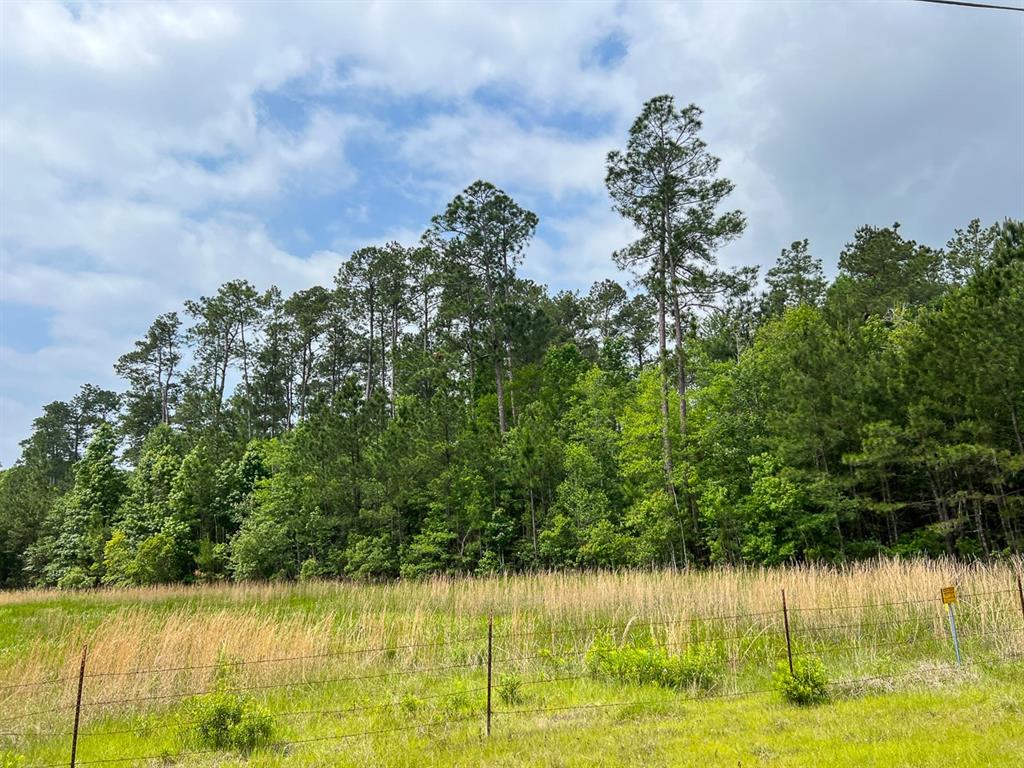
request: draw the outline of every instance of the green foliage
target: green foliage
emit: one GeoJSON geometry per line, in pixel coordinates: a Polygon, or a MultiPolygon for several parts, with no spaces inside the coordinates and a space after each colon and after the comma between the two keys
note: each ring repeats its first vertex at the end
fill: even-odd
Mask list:
{"type": "Polygon", "coordinates": [[[203,538],[199,543],[194,559],[198,578],[203,581],[215,581],[225,576],[229,560],[229,552],[228,545],[224,543],[214,544],[211,540],[203,538]]]}
{"type": "Polygon", "coordinates": [[[72,590],[87,589],[96,585],[95,578],[83,568],[78,566],[72,566],[62,573],[54,585],[59,589],[64,590],[72,590]]]}
{"type": "Polygon", "coordinates": [[[188,565],[192,560],[188,528],[182,523],[169,519],[160,531],[143,538],[134,548],[123,530],[117,529],[105,545],[103,561],[104,567],[103,583],[117,586],[162,584],[183,581],[188,575],[188,565]]]}
{"type": "Polygon", "coordinates": [[[247,754],[270,745],[274,735],[275,727],[273,718],[269,712],[251,700],[223,691],[217,691],[191,700],[185,707],[189,723],[185,728],[185,737],[199,748],[221,750],[232,750],[247,754]]]}
{"type": "Polygon", "coordinates": [[[27,551],[40,537],[48,511],[53,505],[57,495],[56,489],[50,485],[41,469],[23,463],[0,471],[0,585],[7,587],[23,586],[26,582],[27,551]]]}
{"type": "Polygon", "coordinates": [[[345,552],[345,572],[350,576],[360,579],[373,580],[395,575],[395,556],[389,535],[375,536],[363,536],[353,533],[349,538],[348,546],[345,552]]]}
{"type": "Polygon", "coordinates": [[[135,560],[135,569],[134,582],[140,584],[156,584],[180,581],[187,575],[187,565],[191,560],[187,527],[181,522],[168,522],[162,530],[144,539],[139,545],[135,560]]]}
{"type": "Polygon", "coordinates": [[[103,561],[106,569],[102,580],[104,584],[116,586],[126,586],[134,583],[135,563],[135,554],[123,530],[116,530],[105,545],[103,561]]]}
{"type": "Polygon", "coordinates": [[[830,697],[828,677],[824,665],[819,659],[811,657],[794,660],[792,675],[786,663],[780,663],[774,677],[775,688],[787,702],[801,706],[811,706],[827,702],[830,697]]]}
{"type": "Polygon", "coordinates": [[[104,546],[110,531],[110,527],[126,491],[125,473],[117,465],[116,447],[117,441],[113,429],[103,422],[96,430],[81,461],[75,465],[75,479],[72,488],[55,502],[44,523],[45,534],[26,550],[25,556],[28,569],[34,572],[41,583],[70,588],[78,588],[94,585],[102,575],[104,546]]]}
{"type": "Polygon", "coordinates": [[[600,679],[612,680],[635,685],[656,685],[669,688],[711,691],[717,686],[723,671],[723,661],[718,648],[711,644],[697,644],[688,646],[682,654],[669,654],[665,649],[646,645],[636,645],[616,646],[606,638],[595,642],[586,654],[585,661],[592,675],[600,679]]]}
{"type": "Polygon", "coordinates": [[[499,699],[504,705],[514,706],[522,704],[524,700],[523,687],[522,679],[516,675],[508,675],[502,677],[497,686],[497,690],[499,699]]]}
{"type": "Polygon", "coordinates": [[[231,543],[228,567],[233,576],[240,580],[260,580],[293,575],[297,565],[293,559],[291,543],[287,528],[283,523],[271,517],[263,509],[257,509],[249,514],[231,543]]]}
{"type": "Polygon", "coordinates": [[[322,563],[315,557],[310,557],[303,561],[299,569],[298,577],[300,581],[308,581],[326,578],[332,575],[332,570],[329,565],[322,563]]]}
{"type": "Polygon", "coordinates": [[[403,578],[416,578],[435,573],[455,572],[457,559],[451,553],[457,537],[454,531],[436,516],[426,522],[422,531],[411,542],[402,557],[401,574],[403,578]]]}
{"type": "Polygon", "coordinates": [[[907,239],[900,227],[860,227],[838,257],[839,273],[830,286],[808,240],[795,239],[766,273],[766,290],[754,293],[755,269],[720,270],[716,251],[744,230],[743,212],[723,209],[734,187],[703,140],[702,110],[663,94],[645,102],[621,149],[608,154],[606,183],[613,206],[640,234],[613,259],[632,274],[635,296],[613,279],[554,295],[516,272],[538,225],[537,217],[491,183],[476,181],[445,205],[415,248],[393,243],[361,248],[344,261],[331,286],[315,286],[289,296],[236,279],[185,305],[185,324],[174,312],[161,315],[114,367],[128,385],[123,396],[87,384],[69,400],[45,405],[16,464],[0,473],[0,586],[57,585],[67,588],[190,581],[349,577],[364,580],[548,568],[601,568],[849,561],[883,554],[1010,558],[1024,551],[1024,223],[958,227],[943,250],[907,239]]]}

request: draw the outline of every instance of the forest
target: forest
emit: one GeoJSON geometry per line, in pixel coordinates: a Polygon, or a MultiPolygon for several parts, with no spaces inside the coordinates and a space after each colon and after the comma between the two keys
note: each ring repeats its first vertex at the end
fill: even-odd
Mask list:
{"type": "Polygon", "coordinates": [[[475,181],[432,218],[418,243],[362,247],[340,265],[333,283],[287,294],[239,278],[158,318],[113,365],[125,385],[119,393],[86,383],[71,398],[44,406],[14,465],[0,471],[0,586],[90,587],[233,579],[394,578],[549,569],[847,562],[881,556],[941,556],[983,560],[1020,554],[1024,536],[1024,221],[958,221],[941,249],[910,240],[898,224],[861,226],[843,249],[832,281],[806,238],[794,241],[765,269],[720,267],[717,252],[744,233],[744,213],[728,206],[733,187],[702,137],[701,109],[659,95],[645,104],[620,148],[608,152],[605,181],[611,207],[635,227],[639,239],[608,257],[631,278],[555,294],[519,274],[539,218],[489,182],[475,181]]]}

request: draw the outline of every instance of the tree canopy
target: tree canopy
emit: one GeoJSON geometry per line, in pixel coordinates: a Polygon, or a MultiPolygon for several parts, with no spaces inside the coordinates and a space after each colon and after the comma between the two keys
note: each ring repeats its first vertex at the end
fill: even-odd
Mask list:
{"type": "Polygon", "coordinates": [[[744,215],[726,205],[733,188],[702,139],[701,109],[660,95],[646,104],[621,149],[608,153],[606,181],[613,208],[637,227],[637,240],[611,257],[631,274],[628,282],[600,279],[588,291],[552,293],[519,274],[539,219],[502,190],[484,181],[473,182],[428,223],[420,242],[361,248],[340,264],[334,282],[287,295],[237,279],[158,318],[113,365],[126,384],[120,393],[86,384],[66,401],[45,405],[13,466],[0,472],[0,584],[75,587],[202,580],[339,577],[370,579],[522,569],[845,561],[881,555],[943,555],[987,559],[1020,553],[1024,540],[1024,223],[968,221],[941,249],[907,239],[900,225],[860,227],[839,255],[837,276],[830,281],[811,243],[796,238],[767,269],[760,289],[757,268],[722,269],[716,251],[743,233],[744,215]]]}

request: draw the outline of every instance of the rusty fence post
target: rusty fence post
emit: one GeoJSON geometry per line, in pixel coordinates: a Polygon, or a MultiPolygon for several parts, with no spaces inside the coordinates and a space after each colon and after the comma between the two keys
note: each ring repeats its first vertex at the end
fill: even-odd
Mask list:
{"type": "Polygon", "coordinates": [[[784,619],[784,623],[789,671],[791,676],[794,674],[791,637],[786,598],[785,589],[781,590],[784,619]]]}
{"type": "Polygon", "coordinates": [[[492,678],[493,656],[493,612],[489,612],[488,619],[487,652],[487,678],[486,701],[486,736],[490,737],[491,731],[492,709],[492,678]]]}
{"type": "Polygon", "coordinates": [[[87,646],[83,646],[81,658],[77,692],[71,749],[70,764],[71,768],[75,768],[76,760],[83,690],[87,653],[87,646]]]}

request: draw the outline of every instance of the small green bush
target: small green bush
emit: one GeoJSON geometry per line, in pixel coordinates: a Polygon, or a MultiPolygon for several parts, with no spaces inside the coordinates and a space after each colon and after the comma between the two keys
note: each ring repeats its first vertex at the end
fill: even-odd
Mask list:
{"type": "Polygon", "coordinates": [[[95,579],[82,568],[77,566],[71,568],[58,579],[57,586],[60,590],[71,591],[92,588],[95,584],[95,579]]]}
{"type": "Polygon", "coordinates": [[[399,705],[401,710],[411,714],[416,712],[421,708],[423,704],[422,700],[413,694],[409,693],[405,693],[400,700],[399,705]]]}
{"type": "Polygon", "coordinates": [[[0,768],[23,768],[25,761],[25,756],[6,750],[0,750],[0,768]]]}
{"type": "Polygon", "coordinates": [[[475,697],[471,697],[468,691],[466,685],[462,680],[454,682],[450,693],[444,698],[444,711],[447,716],[452,717],[462,717],[475,711],[476,703],[475,697]]]}
{"type": "Polygon", "coordinates": [[[207,749],[231,749],[246,754],[269,745],[273,737],[274,727],[273,719],[269,713],[253,701],[224,692],[215,692],[192,700],[188,707],[190,725],[186,734],[193,743],[207,749]]]}
{"type": "Polygon", "coordinates": [[[303,561],[300,567],[299,574],[299,580],[305,582],[322,579],[330,575],[330,570],[328,566],[321,563],[316,557],[310,557],[303,561]]]}
{"type": "Polygon", "coordinates": [[[829,701],[828,679],[824,666],[820,660],[813,658],[796,660],[792,675],[786,664],[780,664],[775,676],[775,686],[787,702],[802,706],[811,706],[829,701]]]}
{"type": "Polygon", "coordinates": [[[720,656],[714,645],[698,644],[689,647],[681,654],[672,655],[663,649],[651,646],[633,646],[615,647],[608,639],[596,642],[586,654],[587,666],[595,677],[639,685],[652,684],[678,689],[693,688],[706,691],[714,689],[722,673],[720,656]]]}
{"type": "Polygon", "coordinates": [[[229,558],[229,549],[227,544],[222,543],[214,544],[209,538],[204,538],[199,543],[197,552],[194,558],[196,569],[196,575],[199,580],[206,582],[213,582],[224,578],[229,558]]]}
{"type": "Polygon", "coordinates": [[[501,701],[507,705],[518,705],[523,702],[522,681],[518,676],[512,675],[502,678],[498,686],[498,694],[501,701]]]}

